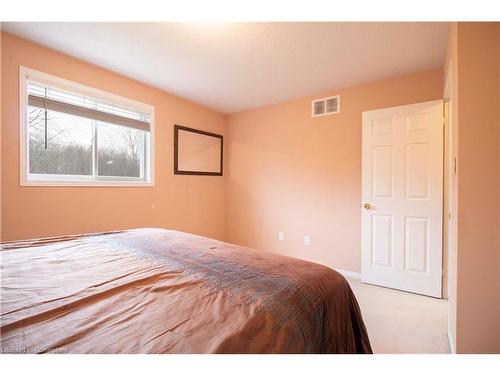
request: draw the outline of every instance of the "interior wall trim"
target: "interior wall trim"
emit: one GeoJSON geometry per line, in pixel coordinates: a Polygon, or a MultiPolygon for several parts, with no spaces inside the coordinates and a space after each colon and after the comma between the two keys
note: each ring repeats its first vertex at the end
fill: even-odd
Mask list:
{"type": "Polygon", "coordinates": [[[454,345],[452,334],[450,330],[449,329],[447,335],[448,337],[450,353],[452,354],[456,354],[455,346],[454,345]]]}
{"type": "Polygon", "coordinates": [[[361,278],[361,273],[345,270],[334,268],[333,269],[345,277],[348,277],[354,279],[360,280],[361,278]]]}

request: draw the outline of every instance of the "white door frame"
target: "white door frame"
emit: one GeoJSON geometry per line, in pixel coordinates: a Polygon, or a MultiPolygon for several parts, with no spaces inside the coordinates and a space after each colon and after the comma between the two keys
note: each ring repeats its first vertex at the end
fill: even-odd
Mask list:
{"type": "Polygon", "coordinates": [[[456,172],[456,157],[453,151],[453,134],[455,130],[453,127],[453,103],[452,99],[453,81],[452,77],[453,67],[451,61],[448,67],[445,81],[443,98],[447,103],[447,116],[445,136],[448,147],[445,154],[445,159],[448,182],[447,187],[443,193],[443,198],[447,203],[447,211],[443,215],[443,225],[446,226],[447,234],[447,258],[443,259],[443,263],[446,267],[447,289],[445,298],[449,299],[448,308],[448,334],[450,353],[456,353],[456,348],[455,339],[453,336],[452,321],[452,303],[456,302],[452,294],[452,285],[453,281],[456,277],[456,270],[453,269],[454,257],[456,257],[456,245],[457,241],[455,229],[456,223],[455,204],[453,196],[453,183],[456,172]]]}

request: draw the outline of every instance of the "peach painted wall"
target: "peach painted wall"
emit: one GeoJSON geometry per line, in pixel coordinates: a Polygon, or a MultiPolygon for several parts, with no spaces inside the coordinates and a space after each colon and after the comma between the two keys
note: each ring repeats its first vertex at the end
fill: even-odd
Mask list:
{"type": "Polygon", "coordinates": [[[226,241],[318,262],[339,269],[360,272],[361,214],[360,210],[361,184],[361,115],[363,111],[438,99],[443,96],[443,71],[439,69],[394,78],[361,86],[326,93],[313,98],[341,94],[341,114],[312,119],[311,114],[311,96],[297,100],[228,116],[227,141],[228,166],[226,176],[226,241]],[[311,235],[311,243],[309,247],[304,246],[304,234],[311,235]],[[278,231],[284,231],[285,241],[278,241],[278,231]]]}
{"type": "Polygon", "coordinates": [[[221,140],[218,138],[187,131],[181,130],[178,133],[178,168],[182,171],[191,171],[220,172],[221,158],[221,140]]]}
{"type": "Polygon", "coordinates": [[[450,329],[457,353],[500,353],[500,146],[500,23],[456,23],[451,26],[447,64],[452,69],[453,145],[457,163],[457,173],[453,180],[453,196],[456,237],[450,258],[456,262],[450,266],[451,287],[450,292],[450,329]]]}
{"type": "Polygon", "coordinates": [[[500,155],[500,119],[498,106],[500,93],[499,78],[500,71],[498,23],[457,23],[457,40],[458,130],[458,230],[457,261],[457,353],[500,353],[500,250],[498,196],[500,185],[499,163],[500,155]]]}
{"type": "MultiPolygon", "coordinates": [[[[498,235],[498,247],[500,250],[500,185],[498,191],[498,199],[497,203],[498,211],[498,227],[497,231],[498,235]]],[[[498,118],[500,123],[500,93],[498,96],[498,118]]],[[[498,35],[497,34],[498,42],[499,47],[500,45],[500,23],[497,27],[498,35]]],[[[498,324],[499,328],[499,332],[498,336],[500,337],[500,305],[499,303],[498,324]]],[[[500,255],[499,257],[499,264],[498,266],[499,270],[498,275],[498,284],[500,287],[500,255]]],[[[499,92],[500,90],[500,65],[499,63],[498,82],[499,92]]],[[[500,150],[499,151],[498,175],[500,176],[500,150]]],[[[500,63],[500,46],[498,49],[498,60],[500,63]]],[[[500,147],[500,130],[498,134],[499,136],[498,141],[499,149],[500,147]]],[[[499,179],[499,185],[500,183],[500,177],[499,179]]],[[[500,346],[499,351],[500,353],[500,346]]],[[[500,289],[499,292],[500,295],[500,289]]]]}
{"type": "Polygon", "coordinates": [[[73,233],[91,232],[125,228],[153,226],[178,229],[224,240],[224,178],[209,176],[182,176],[173,174],[173,125],[178,124],[223,134],[226,116],[146,85],[6,33],[2,33],[2,145],[1,152],[2,180],[2,240],[8,240],[73,233]],[[155,148],[155,187],[19,187],[19,65],[25,66],[155,106],[156,131],[155,148]]]}
{"type": "MultiPolygon", "coordinates": [[[[498,199],[497,203],[498,211],[498,226],[497,230],[498,236],[498,249],[500,249],[500,151],[499,149],[498,158],[499,156],[498,169],[499,182],[498,193],[498,199]]],[[[500,124],[500,47],[497,48],[499,65],[498,70],[498,85],[499,89],[498,102],[498,108],[497,106],[498,114],[498,120],[500,124]]],[[[499,255],[498,274],[498,281],[499,289],[498,294],[500,294],[500,257],[499,255]]],[[[500,46],[500,24],[497,24],[497,34],[498,46],[500,46]]],[[[499,330],[498,337],[500,337],[500,304],[499,302],[498,322],[499,330]]],[[[498,144],[500,149],[500,130],[498,133],[498,144]]],[[[500,353],[500,343],[498,350],[500,353]]]]}
{"type": "MultiPolygon", "coordinates": [[[[2,120],[3,119],[2,114],[2,104],[1,106],[2,100],[2,77],[1,73],[2,69],[1,70],[2,62],[2,49],[1,26],[1,21],[0,23],[0,160],[1,158],[2,142],[1,137],[3,125],[2,120]]],[[[0,241],[2,237],[2,198],[1,200],[2,192],[2,166],[0,161],[0,241]]]]}

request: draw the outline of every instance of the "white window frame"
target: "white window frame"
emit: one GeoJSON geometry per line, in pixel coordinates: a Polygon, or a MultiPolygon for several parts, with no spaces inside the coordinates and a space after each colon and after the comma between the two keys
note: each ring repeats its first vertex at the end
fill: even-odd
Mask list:
{"type": "Polygon", "coordinates": [[[77,186],[140,187],[146,187],[155,186],[154,172],[155,158],[154,146],[155,142],[155,107],[151,105],[140,102],[77,83],[20,65],[19,75],[20,83],[20,125],[20,186],[77,186]],[[29,137],[27,117],[28,97],[28,79],[41,84],[50,85],[66,91],[73,92],[107,102],[133,109],[142,112],[150,114],[149,146],[145,156],[146,164],[145,179],[139,180],[134,177],[122,177],[118,176],[104,177],[83,176],[71,175],[37,175],[29,173],[29,137]]]}

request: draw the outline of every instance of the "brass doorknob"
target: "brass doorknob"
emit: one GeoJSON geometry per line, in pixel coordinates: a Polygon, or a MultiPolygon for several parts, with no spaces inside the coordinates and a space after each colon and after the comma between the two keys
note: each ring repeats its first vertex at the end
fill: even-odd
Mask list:
{"type": "Polygon", "coordinates": [[[371,205],[372,204],[366,203],[362,206],[366,209],[369,210],[369,209],[373,209],[373,206],[371,205]]]}

